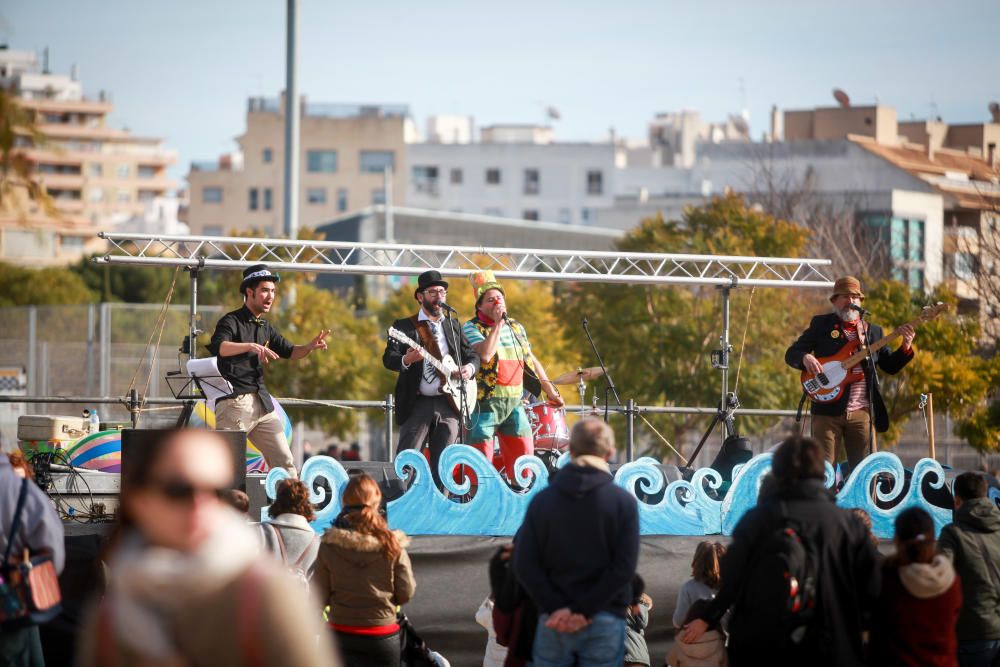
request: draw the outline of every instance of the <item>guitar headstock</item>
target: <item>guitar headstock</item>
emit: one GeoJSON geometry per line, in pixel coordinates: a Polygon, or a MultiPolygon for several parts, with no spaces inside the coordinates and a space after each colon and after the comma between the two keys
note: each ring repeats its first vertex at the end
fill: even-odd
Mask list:
{"type": "Polygon", "coordinates": [[[930,321],[937,318],[942,313],[948,310],[950,306],[947,304],[939,301],[936,305],[923,307],[921,313],[914,321],[914,323],[922,323],[930,321]]]}

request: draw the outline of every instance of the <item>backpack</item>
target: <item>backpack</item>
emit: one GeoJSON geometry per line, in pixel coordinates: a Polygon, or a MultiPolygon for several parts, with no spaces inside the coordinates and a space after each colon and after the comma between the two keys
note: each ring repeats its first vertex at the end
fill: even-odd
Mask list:
{"type": "Polygon", "coordinates": [[[780,517],[779,525],[758,544],[754,558],[746,573],[746,586],[742,600],[747,607],[739,613],[747,622],[747,630],[754,644],[767,645],[779,649],[804,643],[817,616],[818,596],[818,549],[798,522],[788,517],[785,502],[776,502],[780,517]]]}
{"type": "Polygon", "coordinates": [[[285,544],[280,532],[274,524],[266,523],[265,525],[269,526],[274,535],[279,549],[281,560],[286,566],[299,585],[305,590],[309,590],[309,573],[303,568],[303,564],[307,562],[311,564],[314,559],[319,547],[319,537],[315,536],[309,546],[306,547],[294,563],[289,563],[287,559],[285,544]]]}

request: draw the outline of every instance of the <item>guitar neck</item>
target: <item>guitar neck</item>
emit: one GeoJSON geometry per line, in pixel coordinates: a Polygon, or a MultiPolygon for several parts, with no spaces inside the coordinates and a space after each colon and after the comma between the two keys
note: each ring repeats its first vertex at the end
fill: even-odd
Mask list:
{"type": "Polygon", "coordinates": [[[424,353],[424,361],[431,364],[435,369],[447,377],[448,372],[441,362],[422,346],[398,330],[391,329],[389,335],[395,339],[407,345],[424,353]]]}
{"type": "MultiPolygon", "coordinates": [[[[874,353],[901,336],[900,329],[903,327],[898,327],[889,334],[874,343],[870,344],[867,348],[863,348],[845,360],[842,364],[845,369],[851,369],[868,357],[869,353],[874,353]]],[[[910,326],[914,326],[922,320],[918,319],[907,324],[910,326]]]]}

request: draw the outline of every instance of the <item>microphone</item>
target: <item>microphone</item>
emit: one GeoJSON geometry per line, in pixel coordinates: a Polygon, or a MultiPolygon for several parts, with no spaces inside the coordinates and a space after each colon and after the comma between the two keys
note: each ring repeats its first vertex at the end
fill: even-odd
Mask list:
{"type": "Polygon", "coordinates": [[[871,314],[870,312],[860,306],[856,304],[849,304],[847,309],[855,311],[859,313],[863,316],[871,314]]]}
{"type": "Polygon", "coordinates": [[[457,310],[446,302],[442,301],[438,303],[440,307],[452,313],[457,314],[457,310]]]}
{"type": "Polygon", "coordinates": [[[509,324],[510,324],[510,320],[506,312],[502,315],[502,319],[509,324]]]}

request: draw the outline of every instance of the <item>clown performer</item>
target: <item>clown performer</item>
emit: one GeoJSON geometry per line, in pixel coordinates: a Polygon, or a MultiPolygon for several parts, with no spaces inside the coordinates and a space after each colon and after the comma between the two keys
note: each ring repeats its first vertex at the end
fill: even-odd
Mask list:
{"type": "Polygon", "coordinates": [[[504,290],[490,270],[470,274],[476,305],[476,316],[463,325],[463,334],[480,357],[481,365],[477,373],[478,401],[467,440],[468,444],[483,452],[487,459],[492,461],[494,435],[498,438],[507,478],[516,484],[513,466],[519,456],[533,453],[532,428],[522,403],[525,375],[539,382],[550,404],[558,408],[565,404],[557,388],[548,378],[542,365],[532,353],[527,334],[523,326],[508,316],[504,290]]]}

